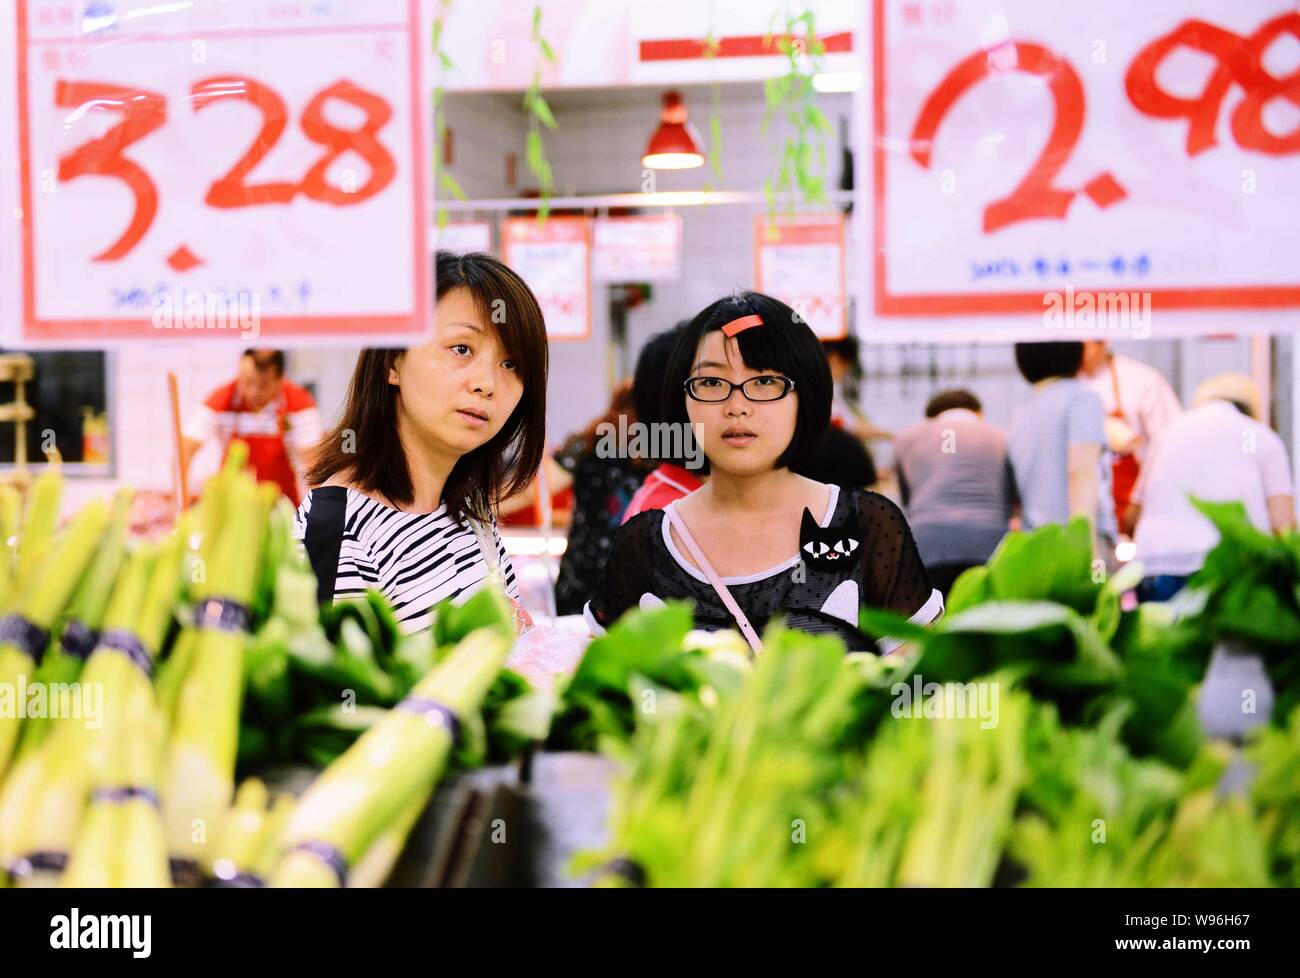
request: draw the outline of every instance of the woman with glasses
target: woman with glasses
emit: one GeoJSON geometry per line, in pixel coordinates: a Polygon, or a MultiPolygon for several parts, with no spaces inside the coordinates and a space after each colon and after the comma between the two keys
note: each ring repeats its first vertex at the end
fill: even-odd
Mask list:
{"type": "Polygon", "coordinates": [[[900,642],[859,631],[858,612],[861,607],[885,608],[926,624],[942,613],[942,597],[932,589],[901,510],[883,496],[864,490],[846,490],[797,475],[819,449],[830,423],[832,383],[826,357],[815,334],[789,306],[764,294],[744,292],[714,302],[692,320],[674,345],[665,383],[665,416],[671,423],[690,427],[702,443],[711,476],[705,486],[659,510],[642,513],[621,526],[606,566],[603,585],[584,610],[589,627],[598,634],[630,608],[655,607],[670,599],[691,599],[699,628],[736,628],[757,651],[765,624],[778,616],[791,628],[843,637],[850,650],[895,651],[900,642]]]}

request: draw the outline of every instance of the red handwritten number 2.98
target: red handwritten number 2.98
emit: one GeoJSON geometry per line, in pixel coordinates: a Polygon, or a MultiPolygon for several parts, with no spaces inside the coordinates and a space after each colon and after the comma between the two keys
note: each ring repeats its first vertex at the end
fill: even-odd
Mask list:
{"type": "MultiPolygon", "coordinates": [[[[983,226],[987,234],[1014,223],[1040,218],[1063,219],[1076,191],[1056,187],[1052,183],[1069,158],[1081,134],[1084,117],[1084,93],[1080,79],[1070,64],[1040,45],[1018,42],[995,53],[979,51],[962,61],[949,72],[923,105],[912,134],[912,156],[923,167],[929,167],[933,142],[940,123],[963,94],[999,68],[999,53],[1014,54],[1013,68],[1045,80],[1055,103],[1055,119],[1046,145],[1031,169],[1009,196],[989,203],[985,208],[983,226]]],[[[1108,173],[1099,174],[1082,189],[1100,206],[1105,207],[1126,196],[1126,190],[1108,173]]]]}
{"type": "MultiPolygon", "coordinates": [[[[298,183],[280,182],[248,184],[244,181],[284,134],[288,110],[276,92],[252,79],[236,76],[220,76],[199,81],[190,89],[195,112],[221,99],[247,100],[263,114],[263,126],[250,148],[227,173],[212,183],[204,200],[210,206],[223,209],[290,202],[298,193],[334,207],[359,204],[381,192],[393,181],[396,163],[378,139],[378,132],[391,118],[392,110],[384,99],[343,80],[318,92],[304,110],[300,125],[306,137],[328,149],[298,183]],[[326,182],[325,175],[335,160],[349,150],[358,154],[371,170],[366,183],[358,188],[338,188],[326,182]],[[365,113],[365,122],[356,129],[341,129],[325,119],[324,107],[331,98],[351,105],[365,113]]],[[[122,180],[135,196],[135,210],[128,228],[116,242],[92,260],[119,261],[138,244],[152,223],[158,208],[157,188],[143,167],[122,155],[125,148],[163,126],[166,121],[166,98],[160,94],[98,82],[60,82],[54,88],[57,107],[115,110],[123,114],[123,121],[102,136],[78,147],[59,159],[58,180],[69,181],[84,175],[106,175],[122,180]]]]}

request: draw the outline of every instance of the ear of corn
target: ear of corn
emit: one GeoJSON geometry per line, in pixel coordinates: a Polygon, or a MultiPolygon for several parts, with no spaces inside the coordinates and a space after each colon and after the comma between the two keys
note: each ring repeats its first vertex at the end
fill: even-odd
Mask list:
{"type": "MultiPolygon", "coordinates": [[[[101,781],[112,759],[112,751],[125,735],[128,707],[143,688],[153,695],[148,679],[124,653],[99,644],[82,673],[81,688],[87,693],[102,696],[102,713],[98,727],[90,730],[80,719],[61,719],[41,749],[45,756],[40,785],[25,802],[25,811],[18,817],[20,829],[1,841],[0,855],[9,860],[34,852],[67,853],[74,842],[89,790],[101,781]]],[[[141,545],[129,557],[105,616],[106,634],[138,616],[155,560],[155,548],[141,545]]]]}
{"type": "MultiPolygon", "coordinates": [[[[87,665],[83,679],[104,689],[105,709],[101,727],[76,740],[76,726],[69,726],[50,762],[50,802],[35,809],[66,807],[75,811],[83,804],[88,785],[108,791],[125,788],[153,791],[154,799],[140,796],[93,801],[85,817],[94,823],[86,828],[92,841],[80,841],[73,857],[79,865],[72,879],[107,872],[119,886],[165,886],[170,882],[160,812],[155,799],[164,725],[147,674],[118,648],[99,646],[87,665]],[[118,860],[108,871],[87,866],[95,861],[118,860]]],[[[184,540],[175,532],[158,547],[142,546],[131,554],[103,617],[104,637],[133,634],[150,657],[158,653],[178,591],[178,568],[184,540]]],[[[40,851],[55,851],[71,843],[69,827],[55,819],[51,833],[37,827],[23,834],[25,843],[40,851]]]]}
{"type": "MultiPolygon", "coordinates": [[[[125,556],[127,530],[133,492],[126,488],[116,494],[108,529],[77,586],[61,623],[57,639],[53,640],[35,673],[35,681],[56,689],[76,681],[99,631],[125,556]],[[81,648],[72,647],[74,634],[81,648]]],[[[52,728],[52,717],[27,718],[23,726],[18,754],[19,758],[40,744],[52,728]]]]}
{"type": "Polygon", "coordinates": [[[287,793],[278,795],[272,804],[249,872],[264,884],[270,877],[280,856],[286,831],[296,803],[294,798],[287,793]]]}
{"type": "MultiPolygon", "coordinates": [[[[291,538],[292,513],[272,485],[259,486],[243,470],[247,446],[238,444],[196,508],[162,544],[127,544],[128,491],[118,495],[112,512],[101,502],[88,505],[55,537],[61,483],[49,473],[35,487],[20,528],[16,495],[0,490],[0,607],[48,632],[76,620],[101,638],[88,658],[44,654],[47,670],[67,667],[67,682],[102,691],[98,727],[79,717],[33,723],[28,732],[0,717],[0,858],[4,865],[32,866],[31,856],[68,857],[61,883],[90,886],[169,886],[180,862],[212,870],[215,861],[243,884],[257,879],[337,885],[332,869],[287,851],[303,840],[336,847],[353,868],[352,885],[379,885],[388,875],[452,755],[454,715],[473,725],[514,637],[481,596],[455,621],[464,638],[436,659],[432,650],[418,669],[412,659],[390,697],[408,688],[413,702],[383,713],[311,789],[308,809],[285,794],[271,801],[262,782],[249,780],[233,791],[249,624],[276,620],[293,636],[310,626],[330,648],[337,639],[322,630],[309,569],[291,538]],[[170,642],[169,629],[185,600],[203,609],[170,642]],[[163,657],[155,686],[148,671],[167,643],[174,647],[163,657]],[[430,711],[429,699],[447,712],[430,711]],[[13,755],[20,736],[25,750],[13,755]]],[[[365,621],[363,650],[390,683],[396,628],[382,600],[365,621]]],[[[33,676],[36,658],[24,632],[11,630],[14,640],[0,645],[0,679],[33,676]]],[[[56,873],[25,880],[26,884],[54,882],[56,873]]]]}
{"type": "Polygon", "coordinates": [[[53,459],[50,465],[33,481],[21,530],[19,535],[16,580],[20,583],[30,580],[32,575],[43,559],[53,536],[62,502],[63,482],[58,461],[53,459]]]}
{"type": "MultiPolygon", "coordinates": [[[[221,825],[232,796],[243,673],[243,649],[248,637],[246,631],[203,628],[194,642],[193,659],[182,682],[164,770],[164,815],[171,858],[211,868],[212,844],[220,837],[221,825]]],[[[236,602],[247,609],[252,599],[263,532],[266,523],[267,499],[248,475],[238,475],[226,486],[226,513],[203,586],[197,589],[198,596],[236,602]]]]}
{"type": "MultiPolygon", "coordinates": [[[[353,867],[373,844],[428,794],[443,773],[453,742],[451,732],[442,723],[430,722],[438,716],[409,711],[398,706],[366,732],[315,781],[294,810],[285,839],[286,853],[270,882],[276,886],[339,886],[338,876],[314,854],[294,847],[305,844],[327,846],[353,867]]],[[[485,628],[470,634],[412,690],[412,696],[442,704],[458,717],[467,717],[476,710],[502,665],[512,642],[499,628],[485,628]]]]}
{"type": "Polygon", "coordinates": [[[127,528],[134,494],[130,489],[122,489],[115,496],[108,529],[75,592],[68,608],[68,619],[83,622],[93,630],[100,628],[112,596],[116,579],[125,557],[127,528]]]}
{"type": "MultiPolygon", "coordinates": [[[[18,595],[12,610],[37,627],[48,631],[59,613],[66,605],[108,523],[108,508],[102,501],[93,501],[85,506],[74,518],[64,534],[59,547],[48,554],[30,577],[20,577],[18,595]]],[[[0,643],[0,685],[9,684],[8,688],[15,689],[29,681],[36,663],[32,655],[10,642],[0,643]]],[[[7,771],[22,723],[21,715],[0,715],[0,777],[7,771]]]]}
{"type": "Polygon", "coordinates": [[[213,861],[213,873],[218,880],[230,883],[243,874],[251,873],[256,863],[263,837],[270,820],[270,812],[268,808],[269,795],[265,785],[259,778],[248,778],[240,784],[235,793],[234,803],[223,825],[221,837],[216,844],[213,861]]]}
{"type": "Polygon", "coordinates": [[[7,609],[13,598],[17,571],[16,554],[21,506],[21,496],[13,485],[0,486],[0,611],[7,609]]]}
{"type": "Polygon", "coordinates": [[[62,883],[70,886],[166,887],[170,880],[160,813],[156,801],[157,775],[161,744],[162,724],[148,687],[138,687],[131,696],[121,736],[112,745],[110,758],[96,787],[102,790],[92,798],[62,883]]]}
{"type": "Polygon", "coordinates": [[[114,886],[162,888],[171,884],[166,842],[157,793],[162,744],[163,724],[148,686],[137,689],[120,747],[126,754],[126,786],[150,792],[151,797],[140,794],[116,803],[124,808],[120,838],[114,846],[118,861],[114,878],[114,886]]]}
{"type": "Polygon", "coordinates": [[[348,875],[347,887],[352,888],[373,888],[382,886],[388,878],[405,847],[408,836],[429,803],[429,796],[420,796],[404,810],[370,847],[348,875]]]}

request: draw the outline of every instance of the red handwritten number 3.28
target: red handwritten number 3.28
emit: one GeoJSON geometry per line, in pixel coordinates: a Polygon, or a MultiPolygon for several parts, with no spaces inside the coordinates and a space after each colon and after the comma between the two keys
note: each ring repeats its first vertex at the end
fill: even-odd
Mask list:
{"type": "MultiPolygon", "coordinates": [[[[1009,47],[1015,54],[1014,69],[1044,79],[1054,100],[1055,118],[1048,142],[1028,174],[1008,196],[988,203],[984,212],[983,228],[986,234],[1014,223],[1041,218],[1063,219],[1077,191],[1056,187],[1053,182],[1071,154],[1081,134],[1084,117],[1084,92],[1080,79],[1070,64],[1040,45],[1018,41],[1009,47]]],[[[1000,67],[999,53],[978,51],[954,67],[925,102],[912,132],[912,156],[922,167],[929,168],[934,139],[940,123],[961,96],[1000,67]]],[[[1125,189],[1107,172],[1098,175],[1082,188],[1099,206],[1106,207],[1127,195],[1125,189]]]]}
{"type": "MultiPolygon", "coordinates": [[[[378,194],[393,181],[396,163],[378,139],[378,132],[391,119],[392,111],[385,99],[342,80],[316,94],[303,112],[300,123],[304,135],[328,150],[297,184],[285,182],[247,184],[246,178],[276,144],[286,128],[287,110],[283,100],[271,89],[252,79],[236,76],[220,76],[199,81],[190,89],[195,112],[222,99],[239,99],[253,104],[262,114],[263,126],[250,148],[232,168],[210,186],[204,202],[222,209],[290,202],[297,194],[334,206],[356,205],[378,194]],[[356,188],[337,188],[325,180],[329,167],[346,151],[355,151],[367,164],[370,171],[366,184],[356,188]],[[365,113],[365,122],[355,129],[342,129],[325,120],[325,104],[331,99],[348,103],[365,113]]],[[[57,107],[103,109],[121,112],[124,120],[99,138],[85,143],[59,159],[58,179],[66,182],[87,175],[104,175],[122,180],[135,196],[135,209],[131,222],[120,238],[92,260],[105,262],[120,260],[140,242],[156,215],[159,195],[151,178],[141,166],[123,155],[126,148],[166,124],[166,98],[158,93],[97,82],[59,81],[54,91],[57,107]]]]}
{"type": "Polygon", "coordinates": [[[93,260],[106,262],[119,260],[139,242],[154,219],[158,204],[157,190],[146,171],[136,163],[121,154],[126,147],[161,127],[166,122],[166,99],[157,93],[94,82],[70,82],[60,80],[55,89],[55,104],[62,108],[89,108],[113,109],[123,113],[123,121],[99,138],[86,143],[59,159],[58,180],[69,181],[85,175],[101,175],[119,178],[130,188],[135,198],[135,210],[130,224],[118,240],[93,260]]]}

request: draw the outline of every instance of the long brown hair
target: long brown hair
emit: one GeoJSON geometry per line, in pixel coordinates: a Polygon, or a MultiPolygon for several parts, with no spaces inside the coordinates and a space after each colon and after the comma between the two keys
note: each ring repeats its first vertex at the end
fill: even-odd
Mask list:
{"type": "MultiPolygon", "coordinates": [[[[496,258],[482,253],[456,254],[438,250],[436,258],[436,293],[442,297],[457,289],[466,288],[508,357],[516,362],[523,388],[521,399],[499,432],[488,442],[458,459],[443,488],[442,501],[453,516],[467,515],[486,522],[501,500],[524,490],[537,472],[545,452],[545,406],[549,367],[548,348],[542,312],[531,290],[517,274],[496,258]]],[[[414,499],[410,469],[397,427],[397,388],[388,382],[389,373],[403,349],[366,349],[358,357],[339,423],[322,440],[305,477],[309,485],[318,486],[342,471],[365,492],[376,492],[395,504],[408,504],[414,499]]]]}

